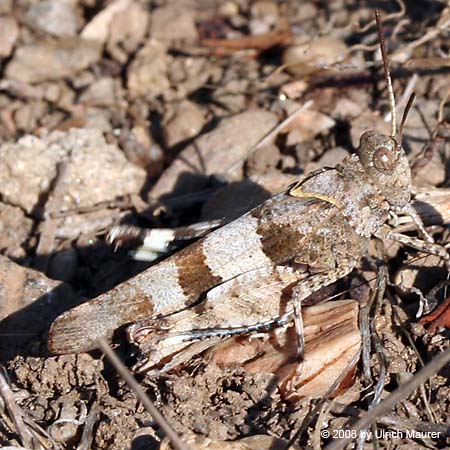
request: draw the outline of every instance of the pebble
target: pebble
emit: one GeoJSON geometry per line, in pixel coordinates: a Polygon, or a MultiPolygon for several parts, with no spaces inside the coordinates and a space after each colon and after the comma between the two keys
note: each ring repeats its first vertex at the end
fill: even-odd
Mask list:
{"type": "Polygon", "coordinates": [[[36,207],[41,206],[40,201],[50,188],[56,174],[56,167],[59,162],[68,161],[67,190],[61,205],[61,210],[92,206],[102,202],[114,200],[116,197],[139,192],[144,184],[146,177],[145,171],[127,162],[123,153],[117,146],[106,143],[101,131],[93,129],[73,129],[68,132],[53,132],[42,138],[26,135],[16,143],[5,143],[0,148],[0,194],[6,203],[22,207],[26,212],[31,213],[36,207]]]}
{"type": "Polygon", "coordinates": [[[40,30],[57,37],[74,37],[77,32],[77,24],[76,1],[72,0],[43,0],[34,3],[33,2],[27,11],[26,16],[30,23],[40,30]]]}
{"type": "Polygon", "coordinates": [[[62,39],[62,40],[25,45],[18,48],[15,52],[13,58],[6,67],[6,76],[11,79],[31,83],[37,83],[49,80],[57,80],[69,77],[86,68],[95,62],[99,61],[101,56],[101,49],[99,45],[95,43],[73,38],[62,39]]]}
{"type": "Polygon", "coordinates": [[[198,40],[198,35],[195,23],[193,11],[185,8],[185,7],[172,3],[165,6],[158,8],[152,13],[151,20],[151,29],[150,33],[153,38],[161,41],[180,40],[198,40]]]}
{"type": "Polygon", "coordinates": [[[4,58],[10,56],[17,40],[19,36],[19,28],[17,23],[15,19],[11,17],[4,16],[0,18],[0,58],[4,58]]]}
{"type": "Polygon", "coordinates": [[[2,249],[2,254],[17,259],[26,257],[26,251],[24,246],[32,230],[33,225],[33,221],[26,217],[22,209],[9,205],[0,202],[0,249],[2,249]]]}
{"type": "Polygon", "coordinates": [[[35,343],[38,336],[47,329],[51,321],[59,314],[73,306],[76,302],[76,296],[70,287],[60,282],[48,278],[40,272],[18,265],[6,257],[0,255],[0,333],[2,337],[0,344],[1,357],[7,358],[10,353],[15,351],[23,345],[35,343]]]}
{"type": "Polygon", "coordinates": [[[234,169],[227,174],[232,178],[240,178],[242,165],[252,147],[260,141],[266,134],[270,132],[277,123],[277,116],[265,110],[257,109],[247,111],[222,120],[214,130],[201,136],[190,145],[184,149],[162,175],[150,192],[151,197],[156,198],[169,193],[179,194],[191,192],[204,187],[209,176],[215,174],[221,174],[228,168],[235,165],[234,169]]]}
{"type": "Polygon", "coordinates": [[[198,105],[190,101],[186,100],[178,104],[173,112],[170,112],[164,120],[166,124],[164,128],[164,137],[166,146],[169,148],[179,143],[196,136],[202,129],[205,123],[204,113],[198,105]]]}
{"type": "Polygon", "coordinates": [[[161,94],[171,86],[167,74],[168,56],[166,52],[166,47],[154,40],[150,40],[138,53],[130,65],[127,74],[127,84],[130,97],[133,98],[144,96],[148,98],[153,98],[161,94]]]}
{"type": "Polygon", "coordinates": [[[348,50],[346,44],[342,41],[335,37],[329,36],[324,36],[314,40],[304,37],[299,37],[296,42],[287,48],[283,54],[283,62],[289,72],[298,77],[306,76],[319,71],[326,72],[329,67],[336,63],[341,62],[348,56],[348,50]]]}
{"type": "Polygon", "coordinates": [[[125,64],[129,58],[130,54],[134,53],[143,41],[147,32],[149,21],[149,14],[143,6],[137,3],[131,3],[128,8],[120,13],[114,14],[111,21],[110,29],[114,31],[109,34],[107,45],[107,49],[111,56],[121,64],[125,64]]]}
{"type": "Polygon", "coordinates": [[[79,97],[79,102],[94,106],[111,106],[117,104],[118,100],[116,96],[117,88],[117,82],[111,77],[104,77],[95,81],[91,84],[88,87],[79,97]]]}

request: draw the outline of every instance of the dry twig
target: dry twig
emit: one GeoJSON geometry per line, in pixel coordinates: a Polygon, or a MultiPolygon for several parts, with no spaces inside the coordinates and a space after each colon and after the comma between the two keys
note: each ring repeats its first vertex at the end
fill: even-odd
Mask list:
{"type": "Polygon", "coordinates": [[[145,407],[151,414],[153,418],[171,441],[176,450],[189,450],[187,446],[180,438],[161,414],[150,399],[141,386],[135,379],[108,344],[104,338],[100,338],[98,342],[101,349],[106,355],[120,375],[124,378],[127,383],[145,407]]]}
{"type": "MultiPolygon", "coordinates": [[[[406,383],[401,386],[380,403],[358,420],[355,424],[351,425],[351,429],[357,432],[370,426],[377,421],[380,416],[383,416],[387,413],[399,402],[409,395],[423,383],[441,370],[444,366],[450,362],[450,346],[445,351],[437,355],[425,366],[420,370],[406,383]]],[[[343,438],[335,441],[326,447],[326,450],[341,450],[352,441],[352,438],[343,438]]]]}

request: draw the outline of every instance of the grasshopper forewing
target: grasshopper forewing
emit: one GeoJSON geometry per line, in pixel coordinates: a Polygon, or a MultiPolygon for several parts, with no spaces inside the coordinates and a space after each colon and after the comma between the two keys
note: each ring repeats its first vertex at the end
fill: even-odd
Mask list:
{"type": "MultiPolygon", "coordinates": [[[[180,353],[187,352],[189,357],[215,343],[217,339],[238,332],[250,332],[272,324],[278,325],[292,319],[295,310],[291,294],[296,291],[296,301],[300,301],[319,289],[347,275],[365,254],[370,238],[374,236],[395,239],[448,260],[447,252],[433,243],[393,233],[387,224],[389,218],[400,211],[411,213],[411,171],[406,155],[395,135],[396,131],[394,123],[390,137],[370,130],[362,134],[356,154],[349,157],[336,167],[318,170],[252,210],[106,293],[63,314],[52,325],[49,337],[49,349],[55,353],[81,352],[95,348],[98,337],[111,335],[115,329],[125,324],[134,323],[129,330],[130,341],[138,344],[147,359],[140,366],[140,371],[162,366],[170,368],[169,360],[181,361],[180,353]]],[[[385,68],[393,114],[395,110],[388,66],[385,59],[385,68]]],[[[382,54],[385,49],[381,40],[382,54]]]]}

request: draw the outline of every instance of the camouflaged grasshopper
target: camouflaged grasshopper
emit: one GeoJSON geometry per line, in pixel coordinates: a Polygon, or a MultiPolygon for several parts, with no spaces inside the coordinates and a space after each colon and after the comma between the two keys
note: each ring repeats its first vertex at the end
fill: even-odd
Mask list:
{"type": "Polygon", "coordinates": [[[302,345],[300,305],[303,300],[322,287],[330,284],[349,274],[366,252],[371,236],[392,239],[422,251],[440,256],[448,263],[449,255],[442,247],[434,244],[411,205],[411,175],[409,163],[397,135],[394,97],[380,27],[380,42],[392,112],[392,128],[390,137],[370,130],[361,135],[358,151],[336,167],[319,169],[239,218],[227,224],[108,292],[63,314],[53,324],[50,331],[49,348],[54,353],[82,352],[95,348],[98,337],[113,335],[113,331],[124,324],[133,323],[128,329],[129,340],[138,346],[143,356],[135,370],[156,374],[175,366],[231,335],[271,329],[294,320],[299,336],[299,351],[302,345]],[[425,240],[394,233],[389,223],[401,212],[412,217],[425,240]]]}

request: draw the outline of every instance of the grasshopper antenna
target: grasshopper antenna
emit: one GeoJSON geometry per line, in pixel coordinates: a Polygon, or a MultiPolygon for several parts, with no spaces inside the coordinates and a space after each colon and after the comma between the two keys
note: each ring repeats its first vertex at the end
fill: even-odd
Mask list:
{"type": "Polygon", "coordinates": [[[380,16],[380,12],[377,8],[375,11],[375,17],[376,21],[381,53],[387,86],[390,107],[391,113],[391,137],[395,139],[397,132],[397,116],[396,111],[395,98],[391,79],[390,70],[385,44],[383,28],[382,23],[380,16]]]}

